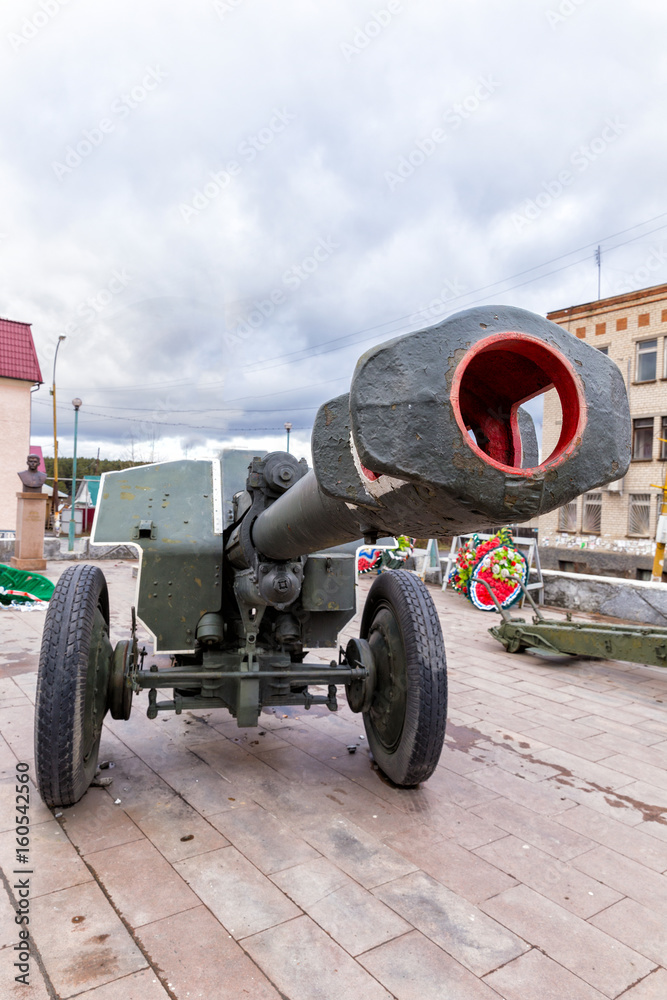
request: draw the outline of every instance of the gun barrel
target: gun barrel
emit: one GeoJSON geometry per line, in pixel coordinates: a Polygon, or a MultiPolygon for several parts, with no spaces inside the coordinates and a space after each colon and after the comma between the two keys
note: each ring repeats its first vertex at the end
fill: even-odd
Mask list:
{"type": "Polygon", "coordinates": [[[357,539],[363,532],[360,527],[358,514],[343,504],[326,496],[320,489],[314,471],[310,471],[256,519],[252,531],[252,542],[259,552],[270,559],[285,560],[357,539]]]}
{"type": "Polygon", "coordinates": [[[288,559],[369,534],[407,534],[418,537],[444,537],[491,525],[520,522],[547,512],[626,473],[630,458],[630,418],[625,388],[619,368],[606,356],[544,318],[517,308],[494,306],[470,309],[427,329],[395,339],[367,352],[357,364],[349,393],[328,402],[318,410],[312,436],[313,470],[257,517],[252,529],[253,545],[268,558],[288,559]],[[532,420],[521,404],[551,389],[557,391],[562,411],[561,435],[552,453],[539,460],[532,420]]]}

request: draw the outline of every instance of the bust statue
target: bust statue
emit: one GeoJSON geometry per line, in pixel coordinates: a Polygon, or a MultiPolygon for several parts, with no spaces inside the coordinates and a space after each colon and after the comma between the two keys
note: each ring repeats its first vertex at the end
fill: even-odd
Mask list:
{"type": "Polygon", "coordinates": [[[40,459],[38,455],[31,454],[27,458],[28,470],[17,473],[22,483],[23,492],[42,492],[42,488],[47,478],[45,473],[37,471],[40,463],[40,459]]]}

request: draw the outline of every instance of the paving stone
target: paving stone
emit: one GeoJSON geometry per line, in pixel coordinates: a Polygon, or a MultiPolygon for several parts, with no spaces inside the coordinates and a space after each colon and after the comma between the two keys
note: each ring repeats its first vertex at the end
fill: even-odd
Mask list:
{"type": "Polygon", "coordinates": [[[114,762],[134,755],[130,747],[125,744],[122,739],[115,733],[111,731],[106,724],[103,727],[99,751],[98,761],[101,762],[107,761],[114,762]]]}
{"type": "MultiPolygon", "coordinates": [[[[498,767],[492,766],[474,775],[473,780],[475,784],[481,785],[517,803],[544,815],[552,816],[572,806],[572,799],[568,797],[570,789],[542,781],[541,783],[529,782],[498,767]]],[[[557,776],[559,772],[555,768],[550,775],[548,764],[545,768],[545,778],[557,776]]]]}
{"type": "Polygon", "coordinates": [[[647,831],[654,825],[645,824],[631,828],[608,817],[582,806],[578,806],[559,815],[558,823],[572,830],[576,830],[590,838],[589,844],[596,842],[659,872],[667,872],[667,844],[658,840],[647,831]]]}
{"type": "Polygon", "coordinates": [[[392,1000],[391,995],[319,927],[307,915],[298,918],[245,939],[243,946],[254,960],[270,977],[282,996],[297,1000],[348,1000],[355,998],[366,1000],[392,1000]]]}
{"type": "Polygon", "coordinates": [[[610,735],[615,734],[625,739],[642,745],[649,746],[658,742],[661,738],[660,734],[654,733],[630,724],[625,720],[619,720],[594,714],[589,716],[585,716],[577,720],[578,724],[592,727],[603,733],[610,735]]]}
{"type": "Polygon", "coordinates": [[[270,874],[319,857],[319,853],[277,820],[271,813],[259,806],[246,806],[233,811],[226,811],[217,816],[210,817],[210,821],[236,848],[265,874],[270,874]]]}
{"type": "Polygon", "coordinates": [[[621,1000],[663,1000],[667,995],[667,971],[664,969],[659,969],[648,976],[635,986],[622,995],[621,1000]]]}
{"type": "Polygon", "coordinates": [[[33,737],[34,723],[34,707],[27,699],[24,704],[10,708],[0,707],[0,730],[5,740],[19,761],[26,762],[33,757],[34,749],[33,737]]]}
{"type": "Polygon", "coordinates": [[[271,877],[272,881],[302,909],[307,910],[329,894],[349,885],[354,884],[352,879],[339,868],[326,858],[321,857],[314,860],[275,874],[271,877]]]}
{"type": "Polygon", "coordinates": [[[648,974],[655,967],[653,963],[577,916],[526,886],[520,885],[480,904],[483,910],[593,987],[612,998],[648,974]]]}
{"type": "Polygon", "coordinates": [[[360,956],[359,962],[399,1000],[443,1000],[443,995],[449,1000],[497,1000],[497,994],[473,975],[430,940],[417,931],[413,932],[360,956]],[[442,993],[444,985],[447,993],[442,993]]]}
{"type": "Polygon", "coordinates": [[[526,951],[528,946],[513,933],[431,877],[423,872],[415,872],[374,889],[373,894],[393,909],[460,963],[479,977],[504,964],[526,951]]]}
{"type": "Polygon", "coordinates": [[[566,734],[556,729],[544,727],[529,731],[535,738],[540,739],[546,744],[551,747],[566,751],[584,759],[594,762],[602,761],[606,763],[613,753],[609,748],[595,742],[576,738],[570,734],[566,734]]]}
{"type": "Polygon", "coordinates": [[[661,909],[667,922],[667,877],[606,847],[597,847],[572,861],[573,866],[612,887],[622,894],[648,906],[661,909]]]}
{"type": "MultiPolygon", "coordinates": [[[[506,831],[482,818],[477,814],[464,809],[453,803],[443,802],[442,797],[435,793],[430,792],[426,783],[420,791],[432,797],[420,803],[415,796],[414,811],[409,829],[414,828],[414,819],[420,819],[440,838],[452,840],[466,848],[473,849],[505,836],[506,831]]],[[[383,839],[409,831],[406,829],[387,830],[383,839]]]]}
{"type": "Polygon", "coordinates": [[[626,786],[616,791],[601,787],[597,788],[589,783],[579,779],[576,774],[571,777],[560,776],[555,778],[553,783],[554,787],[560,787],[570,800],[570,806],[577,804],[582,804],[594,811],[630,826],[640,825],[644,819],[636,801],[628,792],[631,786],[626,786]]]}
{"type": "Polygon", "coordinates": [[[486,788],[464,776],[458,775],[439,765],[429,781],[429,787],[433,789],[440,794],[445,802],[452,802],[465,809],[490,801],[501,794],[493,789],[486,788]]]}
{"type": "Polygon", "coordinates": [[[86,860],[93,869],[121,914],[135,927],[199,904],[198,898],[151,843],[145,839],[87,855],[86,860]]]}
{"type": "Polygon", "coordinates": [[[591,922],[611,936],[616,938],[657,964],[667,967],[667,919],[664,910],[656,912],[653,908],[636,902],[635,900],[626,898],[591,918],[591,922]]]}
{"type": "MultiPolygon", "coordinates": [[[[414,828],[415,824],[445,825],[439,813],[437,814],[415,796],[414,810],[403,811],[378,798],[360,790],[351,797],[347,788],[344,795],[334,789],[329,793],[324,793],[330,803],[343,809],[347,819],[360,827],[373,836],[384,841],[386,837],[393,836],[414,828]]],[[[427,786],[422,786],[417,792],[422,793],[427,786]]]]}
{"type": "Polygon", "coordinates": [[[271,878],[286,894],[353,956],[413,929],[385,904],[325,859],[321,858],[276,874],[271,878]]]}
{"type": "Polygon", "coordinates": [[[646,782],[658,788],[667,789],[667,770],[663,767],[657,766],[655,761],[649,763],[627,755],[617,754],[606,759],[605,764],[628,776],[640,781],[646,782]]]}
{"type": "Polygon", "coordinates": [[[353,878],[368,889],[414,870],[418,867],[403,856],[346,819],[339,817],[329,822],[316,825],[304,833],[305,839],[322,854],[330,859],[353,878]]]}
{"type": "Polygon", "coordinates": [[[158,849],[165,858],[171,862],[226,846],[229,842],[217,830],[165,783],[161,779],[157,779],[159,783],[154,795],[125,807],[128,815],[141,831],[158,849]]]}
{"type": "Polygon", "coordinates": [[[66,998],[146,968],[146,959],[136,945],[97,884],[89,882],[40,897],[39,904],[32,907],[31,926],[34,939],[58,996],[66,998]]]}
{"type": "Polygon", "coordinates": [[[659,743],[648,745],[624,738],[617,733],[601,733],[590,740],[591,744],[607,749],[610,755],[621,755],[633,758],[667,770],[667,755],[666,748],[659,743]]]}
{"type": "Polygon", "coordinates": [[[226,808],[231,808],[230,797],[239,802],[243,798],[238,792],[237,788],[228,780],[222,777],[205,763],[198,761],[190,767],[176,769],[165,769],[160,776],[197,811],[206,817],[220,812],[226,808]]]}
{"type": "Polygon", "coordinates": [[[596,842],[561,825],[562,819],[574,810],[568,809],[558,814],[558,820],[552,820],[544,815],[506,799],[496,799],[486,805],[475,808],[474,814],[497,825],[498,829],[511,834],[561,860],[567,860],[594,847],[596,842]]]}
{"type": "Polygon", "coordinates": [[[15,980],[15,976],[22,974],[13,964],[17,960],[15,951],[11,948],[3,948],[0,952],[0,997],[4,1000],[52,1000],[53,994],[47,986],[41,970],[33,955],[29,963],[28,986],[15,980]]]}
{"type": "MultiPolygon", "coordinates": [[[[15,772],[16,758],[12,755],[12,764],[8,775],[0,781],[0,832],[16,830],[16,823],[15,819],[17,805],[26,806],[24,799],[17,799],[15,772]]],[[[33,782],[29,781],[28,803],[29,821],[31,827],[47,822],[53,822],[54,815],[43,802],[33,782]]]]}
{"type": "Polygon", "coordinates": [[[132,821],[123,810],[114,804],[113,798],[102,788],[90,788],[81,800],[72,807],[62,809],[62,820],[63,828],[67,836],[83,855],[137,840],[142,838],[142,832],[132,821]]]}
{"type": "Polygon", "coordinates": [[[155,972],[150,968],[116,980],[111,983],[77,995],[77,1000],[167,1000],[169,995],[161,984],[155,972]]]}
{"type": "Polygon", "coordinates": [[[246,996],[251,1000],[280,1000],[280,996],[262,972],[204,905],[138,928],[137,936],[177,1000],[238,1000],[246,996]]]}
{"type": "Polygon", "coordinates": [[[178,862],[173,866],[177,870],[235,939],[240,939],[298,915],[300,911],[252,864],[235,847],[231,846],[178,862]]]}
{"type": "Polygon", "coordinates": [[[540,695],[528,694],[521,694],[514,706],[517,716],[521,712],[525,717],[531,718],[527,708],[536,709],[540,712],[556,716],[573,721],[587,721],[581,717],[594,713],[599,706],[582,707],[580,698],[571,700],[569,704],[550,701],[540,695]]]}
{"type": "Polygon", "coordinates": [[[576,774],[578,778],[611,789],[619,789],[631,783],[632,777],[614,769],[606,763],[601,764],[590,761],[586,761],[572,753],[554,748],[546,751],[540,751],[539,757],[545,764],[564,769],[564,773],[576,774]]]}
{"type": "Polygon", "coordinates": [[[537,709],[526,710],[525,706],[516,721],[520,718],[522,723],[518,727],[520,732],[524,732],[524,725],[528,727],[525,731],[531,734],[537,731],[536,727],[571,737],[576,740],[583,741],[601,734],[603,730],[599,727],[584,722],[580,719],[573,721],[554,714],[541,711],[537,709]]]}
{"type": "Polygon", "coordinates": [[[571,866],[577,866],[577,857],[570,864],[564,863],[513,836],[509,836],[502,840],[478,849],[475,853],[509,874],[518,881],[528,886],[581,917],[586,918],[617,901],[623,894],[607,886],[605,878],[597,880],[581,873],[571,866]]]}
{"type": "Polygon", "coordinates": [[[398,852],[414,862],[414,866],[421,869],[452,890],[472,903],[476,903],[506,889],[515,884],[516,880],[510,877],[472,852],[450,841],[443,839],[434,839],[428,832],[414,831],[410,833],[389,839],[388,843],[398,852]]]}
{"type": "MultiPolygon", "coordinates": [[[[64,888],[92,880],[92,876],[61,828],[58,822],[52,819],[50,823],[38,824],[30,833],[29,864],[24,867],[32,869],[33,873],[30,877],[31,896],[36,897],[64,888]]],[[[12,872],[15,867],[23,869],[24,865],[16,865],[16,834],[7,832],[0,835],[0,867],[6,872],[12,872]]]]}
{"type": "Polygon", "coordinates": [[[484,978],[484,982],[493,988],[505,1000],[605,1000],[605,994],[598,991],[539,951],[533,949],[484,978]]]}

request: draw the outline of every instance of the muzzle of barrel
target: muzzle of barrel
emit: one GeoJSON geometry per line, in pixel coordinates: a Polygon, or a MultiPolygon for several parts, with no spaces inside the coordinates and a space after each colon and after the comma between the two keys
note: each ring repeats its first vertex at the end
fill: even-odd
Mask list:
{"type": "Polygon", "coordinates": [[[357,363],[350,391],[319,408],[312,437],[314,477],[306,476],[260,516],[253,530],[254,543],[267,557],[286,558],[377,531],[383,534],[405,533],[418,537],[444,537],[478,528],[528,520],[625,474],[630,461],[630,418],[624,382],[618,367],[606,356],[539,315],[502,305],[470,309],[427,329],[403,336],[368,351],[357,363]],[[558,393],[562,412],[561,432],[554,450],[539,461],[531,418],[521,404],[552,388],[558,393]]]}

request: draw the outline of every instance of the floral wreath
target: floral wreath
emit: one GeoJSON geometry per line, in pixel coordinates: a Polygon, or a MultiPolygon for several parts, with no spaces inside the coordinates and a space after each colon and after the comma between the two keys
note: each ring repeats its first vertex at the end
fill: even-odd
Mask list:
{"type": "Polygon", "coordinates": [[[500,606],[506,608],[518,601],[523,593],[520,584],[526,585],[529,572],[526,558],[512,543],[511,531],[507,528],[502,528],[491,538],[482,543],[476,534],[467,540],[458,552],[455,565],[450,575],[449,582],[455,591],[465,594],[474,605],[481,610],[488,611],[496,610],[496,605],[489,591],[489,586],[500,606]]]}

